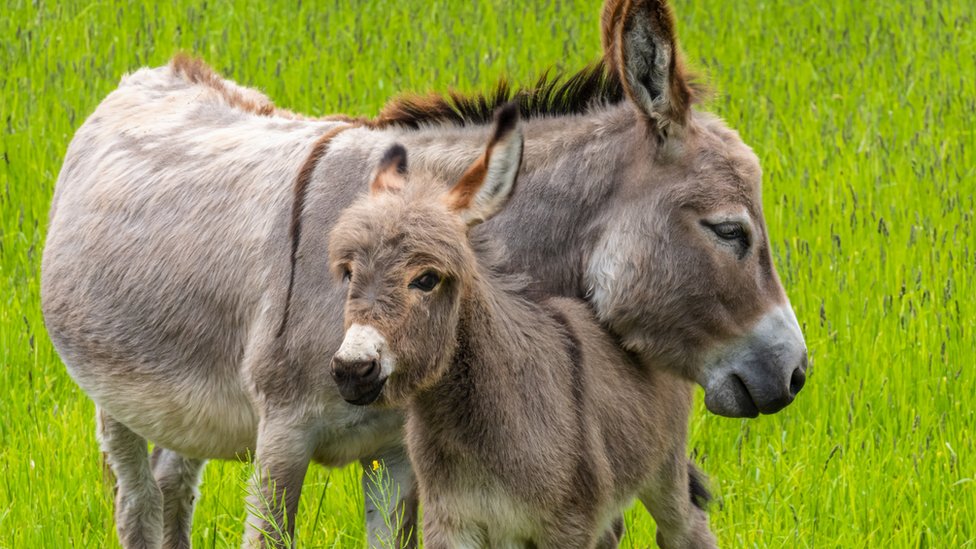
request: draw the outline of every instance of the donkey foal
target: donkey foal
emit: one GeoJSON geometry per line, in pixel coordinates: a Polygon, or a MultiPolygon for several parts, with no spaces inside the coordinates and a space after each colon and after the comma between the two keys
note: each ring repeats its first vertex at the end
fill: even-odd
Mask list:
{"type": "Polygon", "coordinates": [[[349,284],[345,313],[346,336],[331,365],[342,397],[353,404],[406,407],[408,450],[419,480],[426,548],[529,546],[551,548],[615,546],[621,529],[619,513],[637,496],[657,521],[659,546],[670,548],[715,547],[705,513],[693,503],[689,484],[700,486],[685,456],[690,386],[664,372],[645,367],[618,346],[582,301],[560,297],[534,301],[518,293],[518,284],[493,272],[482,243],[469,241],[468,230],[499,212],[512,192],[521,160],[522,136],[515,106],[502,107],[486,151],[450,189],[431,183],[432,173],[406,173],[406,149],[396,145],[387,152],[371,184],[370,194],[346,209],[330,235],[329,252],[333,272],[349,284]]]}

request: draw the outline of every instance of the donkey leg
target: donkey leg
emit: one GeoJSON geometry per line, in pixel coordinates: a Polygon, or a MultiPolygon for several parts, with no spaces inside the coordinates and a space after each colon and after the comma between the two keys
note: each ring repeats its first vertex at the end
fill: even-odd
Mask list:
{"type": "Polygon", "coordinates": [[[605,535],[601,532],[596,519],[586,510],[578,508],[574,510],[564,510],[557,515],[553,515],[545,524],[543,534],[536,544],[539,549],[555,549],[559,548],[574,549],[593,549],[600,547],[605,535]]]}
{"type": "Polygon", "coordinates": [[[487,533],[476,526],[469,524],[462,524],[458,517],[454,516],[450,507],[452,502],[432,500],[424,500],[423,525],[424,549],[482,549],[490,546],[487,533]]]}
{"type": "Polygon", "coordinates": [[[683,454],[674,457],[663,467],[650,486],[643,490],[639,497],[642,503],[657,522],[657,543],[663,549],[708,549],[717,547],[717,542],[709,527],[707,515],[703,509],[699,507],[698,493],[692,493],[692,482],[697,486],[695,492],[703,490],[698,472],[683,454]]]}
{"type": "Polygon", "coordinates": [[[247,505],[248,516],[244,543],[244,547],[290,547],[294,545],[295,518],[304,479],[311,458],[310,437],[305,431],[290,426],[285,421],[272,424],[263,419],[259,428],[254,463],[254,472],[252,476],[247,505]]]}
{"type": "Polygon", "coordinates": [[[372,549],[396,547],[402,549],[411,549],[417,546],[417,518],[418,500],[416,480],[404,447],[398,447],[382,453],[371,459],[361,460],[363,468],[362,484],[365,497],[365,511],[368,547],[372,549]]]}
{"type": "Polygon", "coordinates": [[[147,441],[99,408],[96,412],[97,434],[101,446],[116,477],[116,525],[121,545],[126,549],[161,549],[163,540],[162,527],[163,497],[150,468],[147,441]]]}
{"type": "Polygon", "coordinates": [[[206,460],[186,458],[175,452],[157,446],[153,451],[151,458],[151,465],[154,476],[163,496],[163,545],[168,549],[189,549],[191,545],[190,537],[194,504],[198,496],[197,487],[206,460]]]}
{"type": "Polygon", "coordinates": [[[603,534],[597,543],[597,549],[617,549],[623,537],[625,529],[624,520],[622,515],[620,515],[612,522],[610,526],[603,534]]]}

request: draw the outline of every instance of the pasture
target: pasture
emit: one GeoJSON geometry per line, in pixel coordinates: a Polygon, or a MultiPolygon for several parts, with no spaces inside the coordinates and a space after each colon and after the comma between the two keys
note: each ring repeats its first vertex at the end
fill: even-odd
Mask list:
{"type": "MultiPolygon", "coordinates": [[[[722,547],[976,547],[976,390],[974,336],[976,325],[976,132],[970,119],[976,110],[976,5],[945,0],[922,3],[712,2],[674,2],[685,57],[716,91],[703,107],[724,117],[758,153],[764,169],[764,206],[776,264],[807,339],[812,362],[806,387],[792,405],[776,415],[746,421],[716,417],[698,403],[689,450],[712,479],[711,523],[722,547]]],[[[91,402],[69,379],[45,334],[39,306],[39,270],[51,193],[67,145],[75,129],[128,70],[164,64],[178,50],[198,54],[228,78],[263,90],[281,107],[316,116],[336,112],[373,115],[398,90],[488,89],[501,76],[529,85],[550,66],[571,72],[599,56],[599,2],[433,2],[380,0],[292,4],[230,0],[132,5],[114,1],[46,3],[10,0],[0,18],[0,279],[0,547],[116,547],[110,486],[103,484],[91,402]]],[[[358,466],[335,470],[311,467],[298,514],[299,547],[359,547],[364,536],[358,466]]],[[[241,539],[247,465],[213,461],[206,470],[193,534],[196,547],[236,547],[241,539]]],[[[653,547],[654,525],[642,508],[629,512],[624,547],[653,547]]]]}

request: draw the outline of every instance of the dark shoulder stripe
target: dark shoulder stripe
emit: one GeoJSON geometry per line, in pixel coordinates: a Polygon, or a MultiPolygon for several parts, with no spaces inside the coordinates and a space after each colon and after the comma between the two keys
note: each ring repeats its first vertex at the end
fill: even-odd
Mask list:
{"type": "Polygon", "coordinates": [[[285,309],[275,337],[280,337],[285,331],[289,317],[291,300],[293,292],[298,249],[301,237],[302,217],[308,187],[315,169],[320,161],[325,155],[332,140],[340,133],[346,130],[358,126],[354,125],[332,128],[316,140],[308,156],[299,171],[293,190],[293,199],[289,231],[289,238],[291,243],[290,258],[290,271],[285,303],[285,309]]]}

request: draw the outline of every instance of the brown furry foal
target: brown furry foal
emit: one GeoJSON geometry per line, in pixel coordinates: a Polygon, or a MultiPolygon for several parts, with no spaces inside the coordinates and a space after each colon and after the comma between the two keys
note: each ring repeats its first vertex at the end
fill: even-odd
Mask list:
{"type": "Polygon", "coordinates": [[[511,104],[500,111],[487,150],[449,190],[430,181],[431,173],[406,174],[406,150],[397,144],[388,151],[377,171],[368,195],[346,209],[330,236],[330,262],[335,274],[348,282],[344,340],[333,360],[333,373],[342,396],[351,403],[406,407],[408,452],[417,474],[423,506],[425,546],[432,549],[466,547],[615,547],[621,532],[620,511],[637,496],[658,522],[658,544],[669,549],[715,547],[705,513],[693,504],[685,455],[688,388],[667,373],[646,367],[622,350],[617,340],[603,329],[583,300],[563,298],[532,300],[519,293],[517,283],[492,271],[480,242],[469,241],[469,229],[502,209],[514,187],[523,149],[517,109],[511,104]]]}

